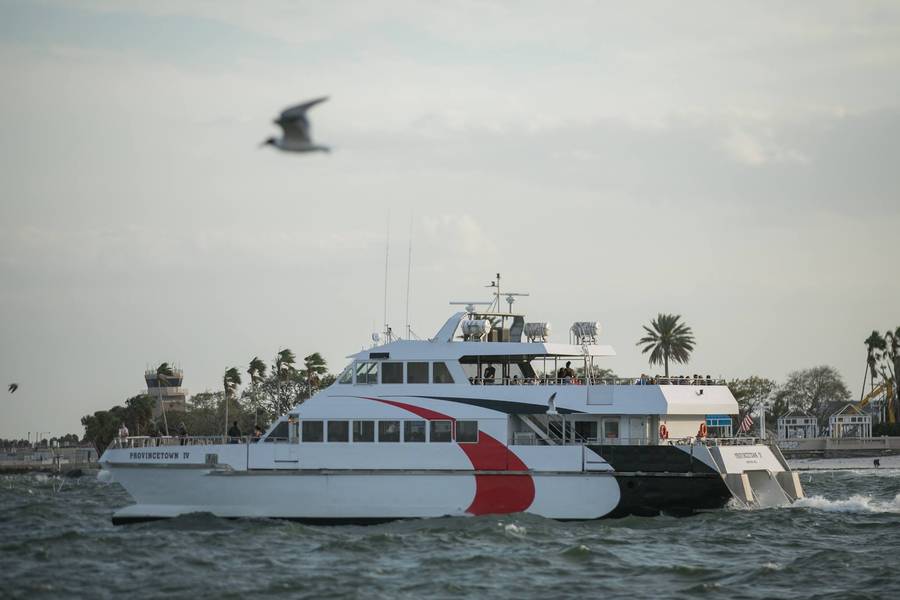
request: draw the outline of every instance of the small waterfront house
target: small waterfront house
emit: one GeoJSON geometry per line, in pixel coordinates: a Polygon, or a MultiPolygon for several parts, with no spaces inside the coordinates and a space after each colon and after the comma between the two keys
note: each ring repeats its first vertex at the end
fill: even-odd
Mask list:
{"type": "Polygon", "coordinates": [[[861,410],[854,404],[849,403],[829,417],[829,429],[831,438],[864,438],[871,437],[872,431],[872,417],[861,410]]]}
{"type": "Polygon", "coordinates": [[[797,411],[791,411],[777,419],[777,435],[778,439],[814,438],[819,436],[819,429],[817,417],[797,411]]]}

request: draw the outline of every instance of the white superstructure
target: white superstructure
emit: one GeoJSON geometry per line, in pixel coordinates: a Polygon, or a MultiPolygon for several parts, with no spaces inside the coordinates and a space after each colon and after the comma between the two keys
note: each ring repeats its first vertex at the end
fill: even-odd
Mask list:
{"type": "Polygon", "coordinates": [[[790,502],[803,491],[776,448],[747,439],[706,439],[706,415],[737,414],[736,402],[723,382],[703,380],[606,379],[590,375],[609,365],[614,350],[599,342],[600,324],[580,321],[569,332],[574,343],[551,343],[549,323],[526,324],[524,315],[500,311],[499,301],[485,312],[471,306],[451,316],[431,340],[395,340],[355,354],[336,382],[278,419],[260,440],[174,439],[163,443],[147,437],[118,440],[102,455],[103,477],[118,480],[137,502],[113,515],[116,523],[171,517],[192,512],[209,512],[224,517],[274,517],[326,523],[373,522],[400,518],[528,512],[559,519],[585,519],[632,514],[682,513],[720,507],[733,496],[750,506],[790,502]]]}

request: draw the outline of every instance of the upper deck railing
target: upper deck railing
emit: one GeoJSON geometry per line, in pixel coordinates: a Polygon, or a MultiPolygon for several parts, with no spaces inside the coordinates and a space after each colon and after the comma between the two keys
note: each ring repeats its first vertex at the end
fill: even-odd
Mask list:
{"type": "Polygon", "coordinates": [[[582,377],[547,377],[519,378],[515,376],[490,378],[482,377],[470,377],[469,382],[473,385],[609,385],[694,385],[698,386],[721,385],[727,385],[726,379],[674,377],[633,378],[623,377],[591,377],[588,382],[582,377]]]}
{"type": "Polygon", "coordinates": [[[250,436],[232,437],[220,435],[214,436],[132,436],[115,438],[108,447],[112,449],[121,448],[139,448],[173,446],[198,446],[219,445],[228,443],[233,444],[243,444],[257,442],[261,439],[250,436]]]}

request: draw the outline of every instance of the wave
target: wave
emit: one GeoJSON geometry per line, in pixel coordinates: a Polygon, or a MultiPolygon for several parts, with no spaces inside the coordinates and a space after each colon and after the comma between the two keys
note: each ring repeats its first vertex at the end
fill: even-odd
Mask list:
{"type": "Polygon", "coordinates": [[[900,494],[897,494],[891,501],[885,502],[874,500],[871,496],[853,495],[846,499],[831,500],[820,496],[815,496],[799,499],[791,506],[795,507],[807,508],[829,512],[869,514],[876,513],[900,513],[900,494]]]}

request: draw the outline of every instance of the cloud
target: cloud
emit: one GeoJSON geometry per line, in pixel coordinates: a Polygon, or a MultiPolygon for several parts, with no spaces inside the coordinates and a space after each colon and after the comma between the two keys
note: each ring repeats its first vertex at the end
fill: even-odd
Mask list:
{"type": "Polygon", "coordinates": [[[757,135],[752,134],[746,129],[739,127],[734,127],[729,132],[723,143],[725,149],[735,161],[753,167],[757,167],[768,164],[791,163],[803,165],[810,163],[810,158],[798,150],[780,146],[771,131],[764,131],[757,135]]]}

